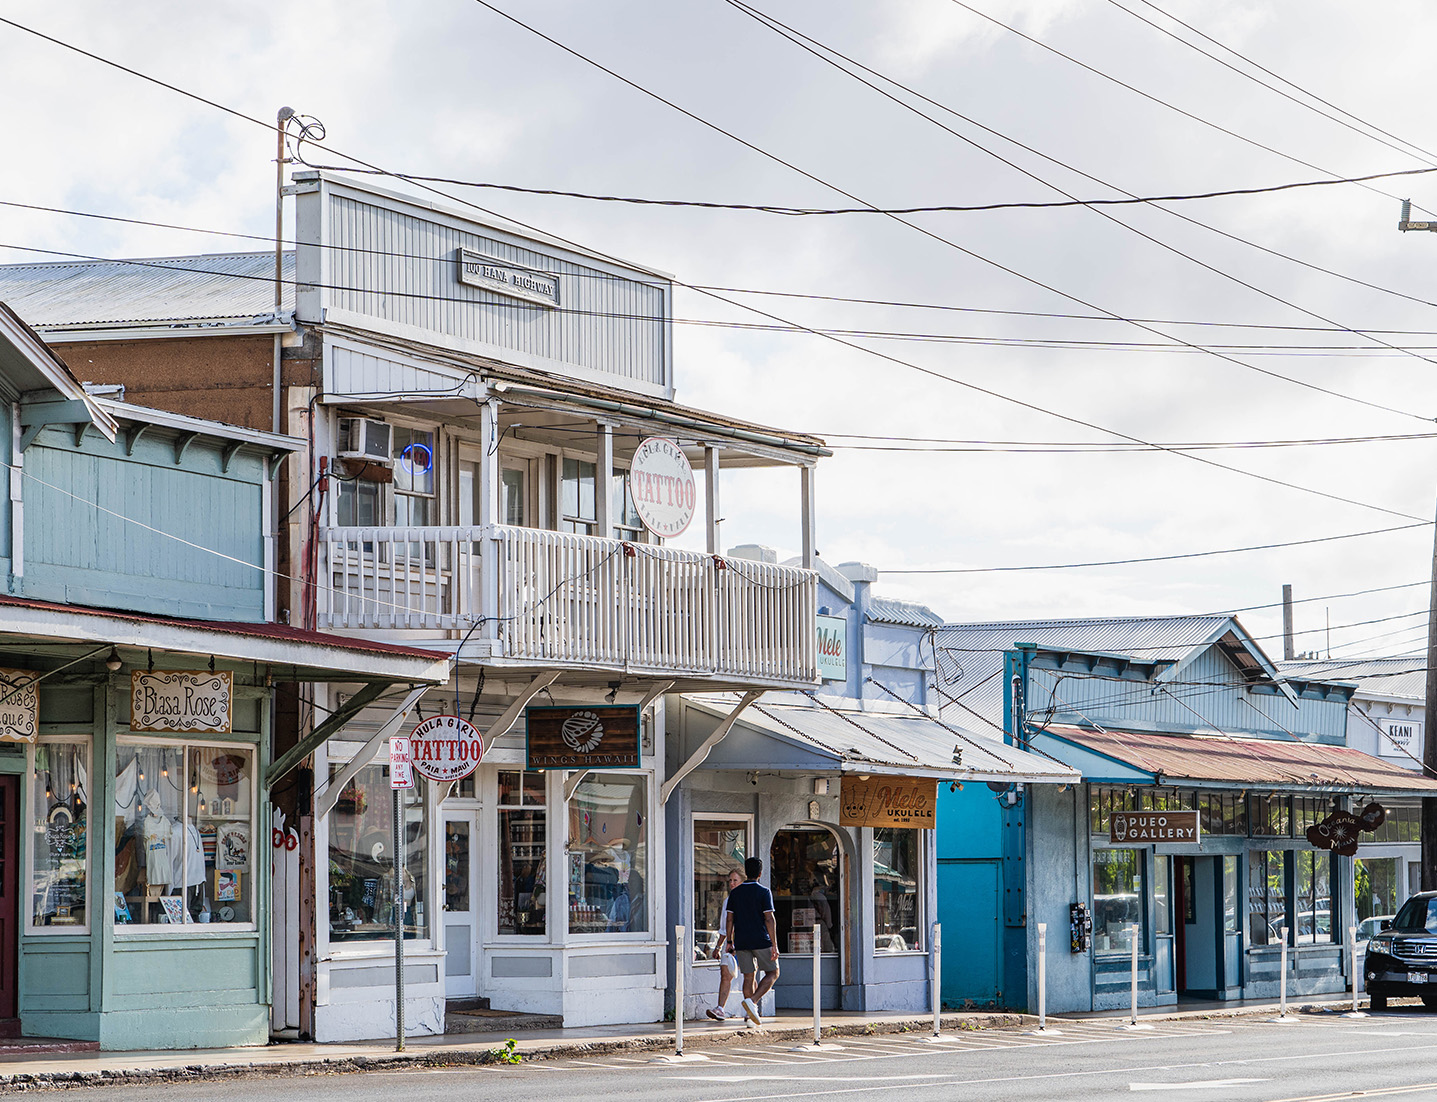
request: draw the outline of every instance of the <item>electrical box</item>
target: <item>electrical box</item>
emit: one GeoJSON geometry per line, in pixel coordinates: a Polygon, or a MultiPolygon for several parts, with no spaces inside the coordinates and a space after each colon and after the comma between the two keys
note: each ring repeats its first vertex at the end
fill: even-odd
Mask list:
{"type": "Polygon", "coordinates": [[[346,459],[388,464],[392,463],[392,427],[382,421],[359,417],[340,417],[338,423],[337,457],[346,459]]]}
{"type": "Polygon", "coordinates": [[[1090,951],[1093,921],[1091,911],[1084,902],[1070,904],[1070,951],[1074,954],[1090,951]]]}

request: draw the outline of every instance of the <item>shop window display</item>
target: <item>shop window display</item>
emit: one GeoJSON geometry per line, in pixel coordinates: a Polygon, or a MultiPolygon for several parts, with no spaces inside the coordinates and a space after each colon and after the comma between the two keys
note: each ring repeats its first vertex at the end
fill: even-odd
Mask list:
{"type": "Polygon", "coordinates": [[[1248,897],[1248,924],[1249,944],[1253,946],[1279,945],[1287,929],[1287,909],[1284,852],[1268,850],[1249,852],[1248,897]]]}
{"type": "Polygon", "coordinates": [[[1335,933],[1330,896],[1332,854],[1325,851],[1299,850],[1293,852],[1295,893],[1294,927],[1297,944],[1329,943],[1333,941],[1335,933]]]}
{"type": "Polygon", "coordinates": [[[641,777],[603,775],[580,782],[568,806],[569,817],[568,922],[572,933],[608,933],[645,932],[648,928],[647,859],[647,782],[641,777]]]}
{"type": "Polygon", "coordinates": [[[775,905],[775,918],[780,952],[811,954],[815,925],[821,930],[820,952],[836,952],[842,937],[838,925],[842,911],[840,893],[840,856],[837,841],[828,831],[820,829],[791,829],[777,832],[770,849],[771,889],[775,905]]]}
{"type": "Polygon", "coordinates": [[[693,939],[695,960],[708,960],[724,928],[729,872],[736,869],[743,878],[744,862],[751,852],[750,822],[740,819],[713,819],[695,818],[693,826],[694,844],[694,898],[693,939]]]}
{"type": "Polygon", "coordinates": [[[32,817],[32,845],[31,924],[35,927],[83,927],[87,925],[87,843],[89,828],[88,742],[45,740],[35,745],[30,806],[32,817]]]}
{"type": "Polygon", "coordinates": [[[920,833],[915,829],[882,827],[873,829],[873,868],[875,901],[875,947],[877,952],[898,952],[922,948],[921,925],[919,921],[920,833]]]}
{"type": "Polygon", "coordinates": [[[546,828],[544,773],[505,771],[498,774],[498,822],[499,844],[497,908],[499,934],[542,935],[546,933],[547,903],[546,828]]]}
{"type": "Polygon", "coordinates": [[[192,923],[246,923],[253,922],[254,750],[243,746],[132,743],[122,740],[117,748],[114,816],[116,829],[114,913],[116,925],[176,925],[192,923]]]}
{"type": "MultiPolygon", "coordinates": [[[[373,764],[360,769],[342,790],[329,817],[329,920],[331,941],[394,938],[394,803],[387,764],[373,764]]],[[[427,894],[426,857],[428,819],[424,780],[417,778],[415,788],[399,790],[405,853],[402,918],[404,938],[425,937],[427,894]]],[[[331,778],[344,766],[331,766],[331,778]]]]}
{"type": "Polygon", "coordinates": [[[1133,925],[1141,928],[1143,920],[1142,887],[1143,852],[1133,849],[1098,849],[1093,852],[1093,941],[1096,952],[1131,952],[1133,925]]]}

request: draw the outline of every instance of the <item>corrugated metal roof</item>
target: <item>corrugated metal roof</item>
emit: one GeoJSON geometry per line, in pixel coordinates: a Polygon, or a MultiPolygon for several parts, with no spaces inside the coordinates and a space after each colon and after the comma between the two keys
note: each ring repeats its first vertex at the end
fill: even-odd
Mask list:
{"type": "MultiPolygon", "coordinates": [[[[1048,757],[1021,750],[955,725],[924,716],[826,708],[816,706],[763,702],[751,706],[740,716],[739,724],[773,737],[814,748],[834,759],[836,768],[849,764],[851,773],[872,766],[874,772],[909,773],[938,773],[956,780],[1041,780],[1059,783],[1077,781],[1076,771],[1048,757]],[[961,765],[953,764],[955,746],[961,749],[961,765]]],[[[729,709],[692,696],[689,701],[721,717],[729,709]]]]}
{"type": "Polygon", "coordinates": [[[1002,728],[1004,703],[1003,653],[1021,642],[1030,642],[1046,647],[1068,647],[1081,652],[1129,655],[1142,660],[1177,662],[1214,637],[1232,618],[1224,615],[1010,621],[944,625],[937,634],[940,691],[944,716],[976,713],[990,725],[1002,728]]]}
{"type": "Polygon", "coordinates": [[[1385,698],[1402,698],[1420,701],[1425,699],[1426,660],[1423,655],[1404,657],[1282,662],[1278,666],[1285,675],[1296,678],[1353,683],[1359,686],[1359,695],[1370,695],[1385,698]]]}
{"type": "Polygon", "coordinates": [[[941,627],[944,623],[944,619],[926,605],[894,599],[872,596],[868,608],[868,620],[917,627],[941,627]]]}
{"type": "Polygon", "coordinates": [[[1437,779],[1426,778],[1394,762],[1385,761],[1349,747],[1269,739],[1159,734],[1053,726],[1047,730],[1051,735],[1128,764],[1144,772],[1161,775],[1161,783],[1174,782],[1247,784],[1280,788],[1331,788],[1369,792],[1413,790],[1437,792],[1437,779]]]}
{"type": "MultiPolygon", "coordinates": [[[[241,253],[109,261],[82,261],[0,266],[0,296],[31,326],[41,330],[67,327],[212,322],[244,322],[273,316],[274,253],[241,253]]],[[[294,254],[284,254],[283,311],[294,310],[294,254]]]]}

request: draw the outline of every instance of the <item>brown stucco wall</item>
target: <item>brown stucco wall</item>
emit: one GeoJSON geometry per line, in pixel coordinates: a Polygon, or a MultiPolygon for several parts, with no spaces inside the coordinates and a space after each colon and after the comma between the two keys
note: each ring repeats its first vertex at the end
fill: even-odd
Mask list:
{"type": "MultiPolygon", "coordinates": [[[[223,336],[67,343],[53,334],[46,339],[81,381],[105,384],[124,384],[126,401],[265,431],[272,428],[272,336],[223,336]]],[[[285,349],[283,382],[285,386],[310,384],[313,364],[308,358],[291,358],[303,349],[285,349]]]]}

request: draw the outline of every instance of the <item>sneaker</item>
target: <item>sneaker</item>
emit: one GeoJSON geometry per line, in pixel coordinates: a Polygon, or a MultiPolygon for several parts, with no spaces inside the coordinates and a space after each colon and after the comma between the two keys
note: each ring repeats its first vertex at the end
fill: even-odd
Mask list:
{"type": "Polygon", "coordinates": [[[757,1006],[752,999],[744,999],[741,1004],[745,1017],[755,1026],[761,1026],[761,1017],[757,1006]]]}
{"type": "Polygon", "coordinates": [[[716,1021],[724,1021],[727,1016],[723,1008],[718,1006],[711,1008],[707,1008],[705,1012],[707,1017],[716,1021]]]}

